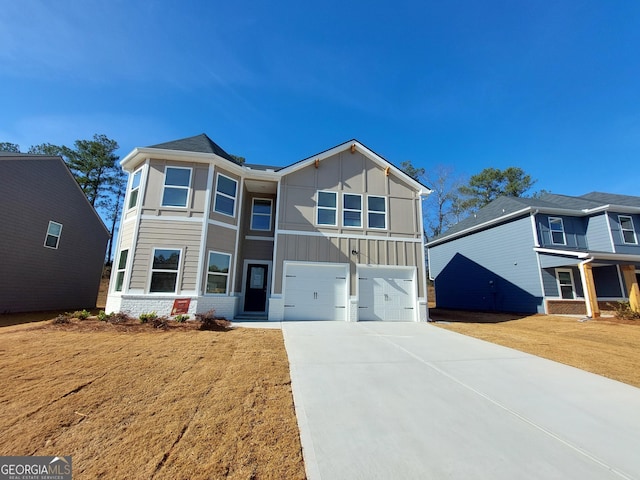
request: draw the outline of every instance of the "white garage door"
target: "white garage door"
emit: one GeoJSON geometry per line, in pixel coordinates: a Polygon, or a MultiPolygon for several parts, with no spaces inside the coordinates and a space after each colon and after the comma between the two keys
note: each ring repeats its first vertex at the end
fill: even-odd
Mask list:
{"type": "Polygon", "coordinates": [[[283,291],[284,297],[284,320],[346,320],[347,300],[348,265],[342,264],[323,264],[319,263],[311,264],[287,263],[285,267],[285,274],[283,291]]]}
{"type": "Polygon", "coordinates": [[[359,306],[358,310],[359,320],[408,321],[416,321],[416,294],[417,290],[415,268],[391,267],[368,267],[358,266],[359,306]]]}

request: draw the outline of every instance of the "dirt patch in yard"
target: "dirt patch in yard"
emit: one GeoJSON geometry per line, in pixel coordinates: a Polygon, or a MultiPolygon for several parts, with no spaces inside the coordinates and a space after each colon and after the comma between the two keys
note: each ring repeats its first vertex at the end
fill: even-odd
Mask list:
{"type": "Polygon", "coordinates": [[[243,479],[301,479],[305,477],[297,424],[293,407],[288,364],[281,331],[237,328],[226,332],[197,331],[187,327],[166,331],[138,328],[137,332],[120,331],[117,327],[103,322],[91,328],[90,320],[76,326],[39,323],[2,328],[0,339],[0,382],[3,386],[0,396],[0,455],[72,455],[74,478],[243,479]]]}
{"type": "Polygon", "coordinates": [[[640,321],[621,321],[611,318],[583,321],[577,317],[537,315],[529,316],[443,310],[432,309],[430,315],[436,326],[546,358],[620,381],[640,388],[640,356],[637,351],[640,344],[640,321]]]}

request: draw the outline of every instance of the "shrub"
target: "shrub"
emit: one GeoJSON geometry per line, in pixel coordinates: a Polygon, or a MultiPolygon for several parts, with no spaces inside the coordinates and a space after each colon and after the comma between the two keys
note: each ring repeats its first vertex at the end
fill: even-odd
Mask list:
{"type": "Polygon", "coordinates": [[[614,310],[614,314],[616,318],[620,319],[631,320],[640,320],[640,312],[635,311],[631,309],[630,302],[621,301],[614,304],[608,303],[607,305],[611,306],[614,310]]]}
{"type": "Polygon", "coordinates": [[[204,313],[198,314],[195,315],[197,320],[201,322],[200,330],[219,331],[226,331],[231,329],[231,322],[221,317],[219,318],[215,316],[215,310],[212,309],[204,313]]]}
{"type": "Polygon", "coordinates": [[[71,315],[73,318],[77,318],[81,320],[85,320],[86,319],[91,315],[90,312],[85,309],[81,310],[83,311],[76,311],[71,314],[71,315]]]}
{"type": "Polygon", "coordinates": [[[169,327],[168,321],[168,317],[164,316],[160,317],[154,316],[156,317],[150,318],[150,323],[153,327],[158,329],[167,330],[169,327]]]}
{"type": "Polygon", "coordinates": [[[139,315],[139,319],[141,323],[147,323],[151,320],[152,321],[156,319],[158,317],[156,312],[150,312],[148,313],[143,313],[139,315]]]}
{"type": "Polygon", "coordinates": [[[189,319],[189,315],[185,314],[179,314],[174,317],[174,320],[179,323],[182,323],[189,319]]]}
{"type": "Polygon", "coordinates": [[[100,310],[97,316],[98,319],[105,322],[109,320],[110,316],[111,315],[106,314],[104,310],[100,310]]]}
{"type": "Polygon", "coordinates": [[[133,319],[131,316],[124,312],[114,312],[114,313],[107,315],[107,318],[110,323],[123,323],[129,321],[133,319]]]}
{"type": "Polygon", "coordinates": [[[69,314],[60,314],[51,322],[54,324],[66,324],[70,323],[70,319],[69,314]]]}

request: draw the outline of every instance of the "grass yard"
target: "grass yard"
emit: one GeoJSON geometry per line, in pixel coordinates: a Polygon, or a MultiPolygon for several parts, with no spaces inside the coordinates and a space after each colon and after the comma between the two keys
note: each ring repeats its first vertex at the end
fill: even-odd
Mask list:
{"type": "Polygon", "coordinates": [[[462,312],[433,309],[429,314],[439,327],[526,352],[585,370],[635,386],[640,388],[640,321],[619,322],[614,319],[600,319],[581,322],[573,317],[536,315],[523,317],[505,314],[490,314],[471,312],[462,312]],[[437,323],[443,321],[451,323],[437,323]]]}
{"type": "Polygon", "coordinates": [[[86,319],[79,328],[45,322],[5,327],[0,331],[0,455],[72,455],[74,479],[113,478],[142,479],[304,479],[305,473],[291,391],[288,363],[281,332],[277,330],[237,329],[226,332],[199,331],[185,328],[167,332],[141,328],[126,332],[113,325],[86,319]]]}

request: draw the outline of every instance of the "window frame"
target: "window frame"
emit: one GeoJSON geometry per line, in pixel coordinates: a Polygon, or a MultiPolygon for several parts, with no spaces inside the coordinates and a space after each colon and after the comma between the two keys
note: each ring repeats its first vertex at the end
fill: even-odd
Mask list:
{"type": "Polygon", "coordinates": [[[342,215],[342,226],[345,228],[354,228],[363,229],[363,196],[362,194],[343,192],[342,215]],[[345,216],[347,212],[359,212],[359,225],[347,225],[345,216]],[[360,201],[360,209],[354,209],[346,207],[346,197],[349,196],[358,197],[360,201]]]}
{"type": "Polygon", "coordinates": [[[635,226],[633,221],[633,217],[630,215],[618,215],[618,223],[620,227],[620,232],[622,239],[623,244],[628,245],[638,245],[637,236],[635,230],[635,226]],[[623,218],[628,219],[631,225],[631,228],[623,228],[622,221],[623,218]],[[630,232],[633,236],[633,242],[628,242],[625,236],[625,232],[630,232]]]}
{"type": "Polygon", "coordinates": [[[128,258],[129,248],[120,251],[119,253],[113,291],[116,292],[122,292],[124,285],[124,280],[128,258]]]}
{"type": "Polygon", "coordinates": [[[316,225],[325,227],[338,226],[338,214],[337,216],[338,208],[338,195],[336,191],[322,190],[318,190],[316,193],[316,225]],[[335,207],[321,206],[320,203],[320,193],[324,193],[333,195],[335,199],[335,207]],[[319,218],[320,210],[327,211],[334,211],[334,223],[321,223],[319,218]]]}
{"type": "Polygon", "coordinates": [[[267,232],[272,230],[273,204],[273,199],[267,198],[262,198],[254,197],[252,200],[251,213],[250,226],[250,230],[267,232]],[[262,213],[258,213],[254,212],[254,208],[256,203],[256,200],[260,201],[269,202],[269,214],[262,213]],[[267,229],[261,228],[256,228],[254,225],[254,220],[255,216],[265,217],[269,217],[269,225],[267,229]]]}
{"type": "Polygon", "coordinates": [[[388,230],[388,221],[387,216],[388,208],[387,197],[378,195],[367,195],[367,228],[371,229],[382,230],[388,230]],[[384,205],[384,210],[383,212],[370,209],[369,200],[373,198],[383,199],[384,205]],[[384,221],[384,227],[371,226],[370,216],[371,214],[378,215],[383,215],[384,221]]]}
{"type": "Polygon", "coordinates": [[[193,173],[193,169],[190,167],[182,167],[170,165],[165,166],[163,187],[161,201],[161,207],[172,208],[179,208],[186,209],[189,205],[191,188],[193,173]],[[166,185],[167,177],[167,173],[169,169],[180,170],[189,170],[189,181],[187,186],[177,185],[166,185]],[[169,189],[186,190],[187,194],[185,200],[185,205],[169,205],[165,204],[165,193],[169,189]]]}
{"type": "Polygon", "coordinates": [[[62,231],[63,227],[63,224],[50,220],[48,223],[48,225],[43,246],[46,248],[57,250],[58,249],[62,231]],[[51,233],[50,230],[53,225],[59,226],[59,230],[57,234],[51,233]],[[48,245],[49,237],[55,238],[55,245],[48,245]]]}
{"type": "Polygon", "coordinates": [[[563,219],[560,217],[548,217],[548,223],[550,235],[550,241],[552,245],[567,245],[566,240],[566,236],[563,219]],[[562,234],[562,242],[558,242],[554,241],[554,233],[558,233],[558,232],[562,234]],[[554,230],[551,223],[558,224],[558,222],[562,230],[554,230]]]}
{"type": "Polygon", "coordinates": [[[216,178],[214,193],[213,210],[216,213],[230,217],[235,219],[236,213],[236,208],[238,196],[238,191],[239,181],[222,173],[218,172],[216,178]],[[235,184],[235,195],[230,197],[230,195],[220,191],[218,189],[220,177],[223,177],[234,182],[235,184]],[[217,209],[218,201],[218,194],[226,198],[233,200],[233,210],[232,214],[221,211],[217,209]]]}
{"type": "Polygon", "coordinates": [[[148,293],[158,295],[177,294],[179,287],[181,276],[180,274],[183,260],[183,249],[178,247],[164,246],[159,246],[157,247],[153,247],[152,252],[150,266],[150,271],[148,289],[147,288],[148,293]],[[176,251],[179,252],[178,264],[176,270],[168,269],[154,269],[154,261],[158,250],[176,251]],[[175,273],[176,277],[173,291],[153,291],[152,289],[154,273],[175,273]]]}
{"type": "Polygon", "coordinates": [[[130,210],[138,206],[140,188],[142,181],[142,168],[137,169],[139,170],[134,171],[131,177],[131,185],[129,191],[128,201],[127,206],[127,210],[130,210]],[[138,185],[134,187],[135,180],[138,175],[138,185]],[[132,201],[134,195],[135,193],[135,202],[132,201]]]}
{"type": "Polygon", "coordinates": [[[225,252],[218,251],[214,250],[209,250],[207,257],[206,273],[205,284],[204,289],[205,295],[229,295],[230,279],[230,275],[232,267],[232,254],[225,252]],[[209,270],[211,262],[211,255],[213,254],[222,255],[228,257],[229,262],[228,269],[227,273],[221,272],[210,272],[209,270]],[[208,292],[209,278],[210,275],[215,276],[222,276],[226,277],[225,292],[208,292]]]}
{"type": "Polygon", "coordinates": [[[574,300],[578,298],[576,289],[575,280],[573,274],[573,270],[569,268],[556,268],[555,271],[559,297],[564,300],[574,300]],[[563,296],[562,289],[563,286],[569,286],[569,285],[561,283],[560,279],[560,275],[561,271],[563,273],[568,272],[570,277],[571,284],[570,285],[572,294],[572,298],[566,298],[563,296]]]}

